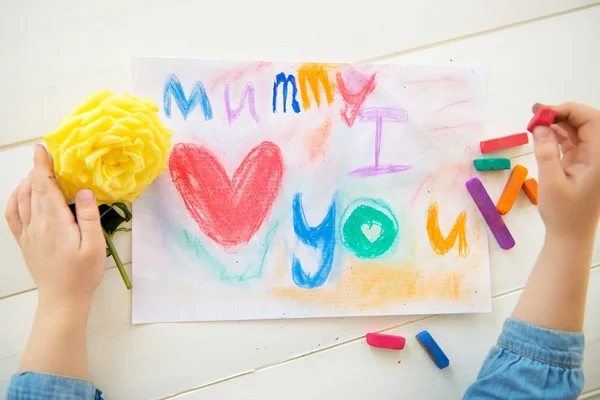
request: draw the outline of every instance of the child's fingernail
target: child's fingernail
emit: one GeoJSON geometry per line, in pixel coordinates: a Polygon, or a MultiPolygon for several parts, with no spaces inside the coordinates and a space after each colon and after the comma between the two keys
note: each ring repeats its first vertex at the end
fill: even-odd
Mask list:
{"type": "Polygon", "coordinates": [[[44,149],[42,145],[41,144],[37,144],[35,145],[34,146],[34,155],[39,156],[44,149]]]}
{"type": "Polygon", "coordinates": [[[552,132],[550,128],[546,126],[538,126],[534,128],[533,133],[535,140],[544,139],[550,136],[551,132],[552,132]]]}
{"type": "Polygon", "coordinates": [[[87,189],[82,189],[77,193],[76,198],[79,202],[86,203],[93,201],[94,197],[93,193],[91,190],[87,189]]]}

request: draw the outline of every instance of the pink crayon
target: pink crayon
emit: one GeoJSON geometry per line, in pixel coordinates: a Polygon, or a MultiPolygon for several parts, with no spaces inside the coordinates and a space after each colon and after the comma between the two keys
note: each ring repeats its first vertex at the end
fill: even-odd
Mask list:
{"type": "Polygon", "coordinates": [[[480,211],[501,248],[507,250],[515,246],[515,241],[494,204],[488,194],[479,178],[472,178],[466,183],[466,187],[480,211]]]}
{"type": "Polygon", "coordinates": [[[367,343],[371,346],[374,347],[391,349],[400,350],[404,348],[405,344],[405,338],[401,336],[392,335],[375,333],[367,333],[366,338],[367,343]]]}

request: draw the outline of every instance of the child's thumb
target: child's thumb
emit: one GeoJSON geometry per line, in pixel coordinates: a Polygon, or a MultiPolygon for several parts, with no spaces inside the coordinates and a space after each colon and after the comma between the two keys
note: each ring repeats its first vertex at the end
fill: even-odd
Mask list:
{"type": "Polygon", "coordinates": [[[538,166],[540,184],[549,183],[558,179],[565,174],[564,173],[560,160],[560,152],[558,142],[551,128],[547,126],[538,126],[533,130],[535,154],[538,166]]]}
{"type": "Polygon", "coordinates": [[[99,243],[103,243],[103,234],[101,228],[99,210],[97,206],[94,194],[90,189],[81,189],[76,196],[76,208],[77,220],[81,235],[81,248],[84,249],[99,243]]]}

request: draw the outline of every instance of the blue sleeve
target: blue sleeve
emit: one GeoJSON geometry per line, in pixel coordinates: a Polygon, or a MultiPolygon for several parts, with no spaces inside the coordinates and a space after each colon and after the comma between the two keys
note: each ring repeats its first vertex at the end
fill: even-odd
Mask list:
{"type": "Polygon", "coordinates": [[[575,399],[582,391],[584,380],[582,367],[584,343],[584,335],[580,333],[561,332],[537,327],[515,319],[507,319],[502,332],[495,347],[493,347],[485,360],[476,380],[467,390],[464,396],[464,400],[487,399],[575,399]]]}
{"type": "Polygon", "coordinates": [[[73,400],[104,400],[103,393],[90,382],[73,378],[63,376],[32,372],[26,372],[13,375],[7,390],[7,400],[43,400],[50,399],[73,400]]]}

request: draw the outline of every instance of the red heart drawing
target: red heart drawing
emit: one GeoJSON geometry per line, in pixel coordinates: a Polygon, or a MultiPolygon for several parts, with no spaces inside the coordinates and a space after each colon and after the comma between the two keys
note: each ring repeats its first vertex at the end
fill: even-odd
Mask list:
{"type": "Polygon", "coordinates": [[[227,249],[243,243],[247,243],[259,229],[271,208],[281,186],[283,173],[283,161],[280,148],[272,142],[263,142],[249,153],[241,163],[231,180],[219,160],[205,147],[189,143],[179,143],[174,145],[169,158],[169,168],[171,177],[184,202],[189,213],[203,232],[217,243],[227,249]]]}

